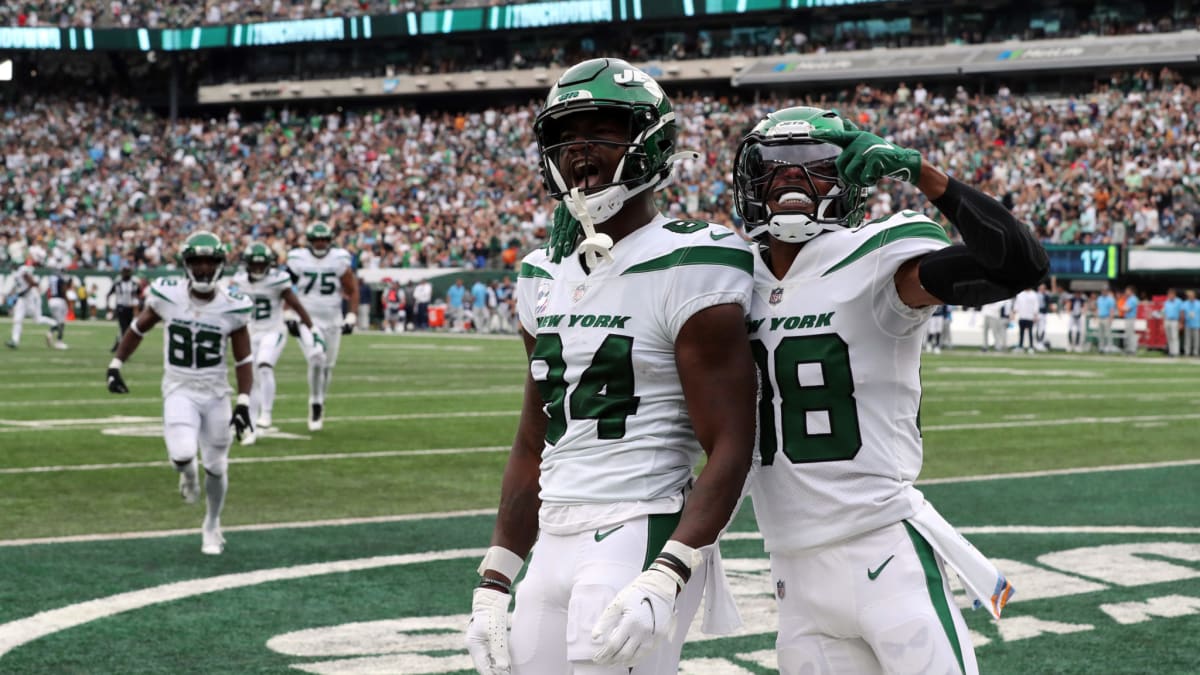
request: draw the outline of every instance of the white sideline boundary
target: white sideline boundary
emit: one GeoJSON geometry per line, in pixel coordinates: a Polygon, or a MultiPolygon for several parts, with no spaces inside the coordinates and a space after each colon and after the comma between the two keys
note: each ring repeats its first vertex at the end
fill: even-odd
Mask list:
{"type": "MultiPolygon", "coordinates": [[[[432,513],[259,524],[235,526],[223,526],[223,531],[228,532],[320,527],[430,520],[445,518],[494,515],[497,511],[491,508],[432,513]]],[[[1188,460],[1025,472],[1006,474],[993,474],[936,479],[918,481],[918,485],[960,483],[1094,473],[1127,471],[1195,465],[1200,464],[1198,460],[1188,460]]],[[[955,528],[964,534],[1027,533],[1107,533],[1200,534],[1200,528],[1120,526],[984,526],[955,528]]],[[[182,535],[195,536],[196,528],[188,529],[63,536],[55,537],[0,540],[0,547],[162,538],[182,535]]],[[[722,536],[731,540],[761,538],[759,533],[731,532],[722,536]]]]}

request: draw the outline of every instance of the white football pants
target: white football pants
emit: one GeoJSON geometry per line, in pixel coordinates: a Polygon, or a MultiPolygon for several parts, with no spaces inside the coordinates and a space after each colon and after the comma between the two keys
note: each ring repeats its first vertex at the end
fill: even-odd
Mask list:
{"type": "Polygon", "coordinates": [[[593,664],[590,659],[600,645],[592,641],[591,632],[600,615],[620,590],[634,580],[654,559],[678,523],[678,514],[643,516],[599,530],[564,536],[541,533],[532,551],[527,573],[516,589],[510,645],[513,675],[658,675],[677,672],[681,648],[703,594],[706,566],[699,566],[676,601],[677,621],[674,634],[633,669],[593,664]]]}
{"type": "Polygon", "coordinates": [[[30,291],[23,296],[18,298],[13,308],[13,322],[11,334],[11,339],[14,344],[19,344],[21,338],[23,321],[27,317],[33,318],[36,323],[52,327],[56,325],[55,319],[41,314],[41,298],[34,292],[30,291]]]}
{"type": "Polygon", "coordinates": [[[228,455],[233,437],[230,424],[232,411],[229,395],[215,396],[182,390],[177,390],[165,395],[163,417],[164,437],[170,459],[177,464],[188,463],[200,451],[205,469],[214,474],[222,475],[226,474],[228,455]]]}
{"type": "Polygon", "coordinates": [[[905,523],[897,523],[843,542],[796,554],[772,553],[770,566],[779,610],[779,628],[776,645],[780,675],[947,675],[978,675],[978,669],[965,622],[954,601],[941,560],[926,541],[905,523]]]}

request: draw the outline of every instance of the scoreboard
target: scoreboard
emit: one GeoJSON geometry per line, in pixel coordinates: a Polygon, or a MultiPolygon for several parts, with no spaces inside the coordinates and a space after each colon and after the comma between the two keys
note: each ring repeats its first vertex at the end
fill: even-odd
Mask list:
{"type": "Polygon", "coordinates": [[[1062,279],[1078,279],[1113,280],[1121,274],[1123,265],[1121,245],[1110,244],[1056,245],[1044,245],[1050,261],[1050,275],[1062,279]]]}

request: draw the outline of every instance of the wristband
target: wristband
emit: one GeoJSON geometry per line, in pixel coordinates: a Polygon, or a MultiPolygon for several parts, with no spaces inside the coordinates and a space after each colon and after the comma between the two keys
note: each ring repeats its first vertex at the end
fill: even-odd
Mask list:
{"type": "Polygon", "coordinates": [[[250,403],[250,398],[248,394],[243,393],[239,393],[236,400],[236,405],[241,406],[243,405],[249,407],[250,403]]]}
{"type": "Polygon", "coordinates": [[[138,326],[136,319],[130,322],[129,329],[136,335],[140,337],[145,337],[143,332],[138,326]]]}
{"type": "Polygon", "coordinates": [[[495,578],[485,578],[481,578],[478,588],[492,588],[507,594],[511,594],[511,584],[495,578]]]}
{"type": "Polygon", "coordinates": [[[658,561],[664,559],[661,554],[659,559],[650,565],[648,570],[653,570],[663,574],[672,580],[677,589],[677,592],[682,591],[685,587],[688,580],[679,574],[671,567],[658,561]]]}
{"type": "Polygon", "coordinates": [[[698,550],[673,539],[667,541],[658,557],[679,566],[689,574],[703,562],[703,554],[698,550]]]}
{"type": "Polygon", "coordinates": [[[119,358],[113,358],[108,367],[108,368],[112,369],[116,369],[118,370],[122,367],[123,363],[119,358]]]}
{"type": "Polygon", "coordinates": [[[524,559],[506,548],[498,546],[491,546],[486,553],[477,570],[478,574],[482,576],[484,572],[490,569],[506,577],[510,582],[516,580],[524,564],[524,559]]]}

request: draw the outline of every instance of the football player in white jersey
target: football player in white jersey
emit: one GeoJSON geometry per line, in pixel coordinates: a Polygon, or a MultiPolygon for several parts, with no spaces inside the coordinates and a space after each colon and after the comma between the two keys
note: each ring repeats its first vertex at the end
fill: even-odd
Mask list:
{"type": "Polygon", "coordinates": [[[751,237],[763,245],[755,260],[755,291],[748,325],[761,380],[759,417],[761,468],[752,481],[753,504],[770,562],[779,609],[778,662],[782,673],[976,673],[977,668],[967,631],[944,576],[944,562],[955,568],[968,590],[997,617],[1013,589],[993,565],[952,529],[914,487],[922,462],[919,365],[926,321],[937,304],[979,305],[1010,296],[1043,276],[1048,268],[1046,254],[1031,232],[997,201],[947,175],[914,152],[857,129],[834,112],[801,106],[771,113],[741,142],[735,162],[735,202],[751,237]],[[944,229],[921,213],[907,211],[862,224],[867,190],[884,176],[914,183],[962,234],[965,245],[951,245],[944,229]]]}
{"type": "MultiPolygon", "coordinates": [[[[255,306],[249,328],[255,368],[254,386],[251,393],[251,415],[256,421],[257,433],[261,434],[271,427],[273,406],[276,391],[274,367],[286,343],[283,310],[284,305],[297,314],[299,338],[305,355],[319,362],[324,356],[324,341],[319,330],[314,330],[313,321],[293,290],[289,273],[275,267],[277,260],[273,251],[261,242],[254,242],[244,250],[242,256],[243,268],[234,275],[232,282],[238,292],[250,297],[255,306]]],[[[249,432],[240,439],[243,445],[252,445],[256,438],[255,432],[249,432]]]]}
{"type": "Polygon", "coordinates": [[[57,323],[53,318],[42,314],[41,299],[38,281],[34,275],[32,265],[26,264],[18,268],[13,280],[12,295],[16,297],[12,310],[13,321],[10,339],[4,344],[11,349],[18,349],[25,317],[32,317],[36,323],[50,327],[46,336],[47,346],[55,347],[55,330],[57,323]]]}
{"type": "Polygon", "coordinates": [[[184,241],[179,257],[188,279],[160,278],[151,285],[144,310],[129,326],[107,371],[108,390],[120,394],[129,393],[119,370],[142,342],[144,334],[161,320],[164,324],[164,373],[162,383],[164,437],[170,459],[180,474],[179,489],[185,503],[195,503],[200,491],[196,455],[199,448],[205,471],[206,514],[202,528],[202,554],[219,555],[225,547],[219,521],[228,484],[228,454],[232,441],[231,426],[239,437],[253,431],[248,402],[253,378],[251,345],[247,328],[254,306],[248,297],[218,287],[226,252],[219,238],[207,231],[195,232],[184,241]],[[231,418],[228,375],[225,356],[228,339],[236,365],[237,398],[231,418]]]}
{"type": "Polygon", "coordinates": [[[333,233],[327,224],[317,222],[310,225],[306,232],[308,247],[292,249],[288,254],[286,265],[304,305],[325,342],[325,351],[312,350],[307,353],[310,400],[309,431],[322,429],[325,409],[325,401],[339,349],[341,336],[351,332],[356,321],[355,314],[342,311],[343,299],[351,309],[358,305],[358,283],[351,266],[351,256],[345,249],[333,246],[333,233]]]}
{"type": "Polygon", "coordinates": [[[683,641],[708,581],[716,587],[714,543],[738,504],[752,460],[755,377],[744,321],[752,286],[750,250],[736,233],[720,225],[664,218],[655,206],[654,191],[668,184],[675,161],[699,155],[675,150],[676,125],[672,105],[652,78],[622,60],[597,58],[572,67],[559,78],[535,124],[545,182],[553,197],[562,200],[549,246],[524,258],[516,291],[521,330],[529,360],[521,418],[502,483],[499,511],[489,550],[482,563],[466,639],[476,669],[484,674],[555,675],[646,675],[676,672],[683,641]],[[532,548],[529,567],[516,592],[510,643],[506,620],[511,587],[532,548]],[[697,480],[692,472],[705,453],[709,460],[697,480]]]}

